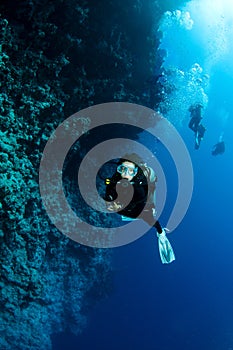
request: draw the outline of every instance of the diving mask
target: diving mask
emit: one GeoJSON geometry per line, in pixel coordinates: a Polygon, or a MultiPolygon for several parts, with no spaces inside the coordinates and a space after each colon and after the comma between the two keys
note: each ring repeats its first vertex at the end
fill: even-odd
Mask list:
{"type": "Polygon", "coordinates": [[[117,167],[117,171],[118,173],[127,175],[131,177],[133,177],[137,174],[138,170],[138,168],[136,167],[132,167],[127,165],[127,166],[122,164],[117,167]]]}

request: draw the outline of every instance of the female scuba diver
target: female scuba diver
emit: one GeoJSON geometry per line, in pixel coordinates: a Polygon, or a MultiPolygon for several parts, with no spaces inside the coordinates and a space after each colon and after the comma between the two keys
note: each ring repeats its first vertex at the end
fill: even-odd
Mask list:
{"type": "Polygon", "coordinates": [[[105,180],[106,187],[105,200],[112,203],[107,204],[107,209],[111,212],[116,212],[122,216],[122,220],[137,219],[142,219],[150,225],[156,228],[159,247],[159,251],[162,263],[169,263],[175,260],[175,256],[171,245],[166,236],[166,229],[162,228],[158,220],[155,220],[156,211],[155,210],[155,197],[157,177],[152,168],[148,167],[137,154],[133,153],[134,154],[127,154],[122,158],[118,162],[115,174],[112,177],[105,180]],[[133,187],[133,193],[129,192],[133,187]]]}

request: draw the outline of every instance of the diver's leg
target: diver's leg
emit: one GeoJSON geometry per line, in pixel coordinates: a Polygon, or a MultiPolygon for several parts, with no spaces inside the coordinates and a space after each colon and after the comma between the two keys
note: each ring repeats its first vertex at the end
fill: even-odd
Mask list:
{"type": "Polygon", "coordinates": [[[196,132],[196,127],[195,123],[196,125],[194,118],[192,117],[188,125],[188,126],[192,131],[196,132]]]}
{"type": "Polygon", "coordinates": [[[151,226],[155,227],[157,231],[158,242],[159,252],[162,263],[171,263],[174,259],[175,261],[175,256],[173,250],[169,241],[167,237],[166,236],[166,232],[167,230],[162,228],[158,220],[155,221],[155,217],[154,217],[152,209],[150,210],[146,210],[143,212],[142,219],[148,223],[151,226]]]}
{"type": "Polygon", "coordinates": [[[152,208],[149,209],[144,211],[143,210],[142,219],[146,222],[150,225],[150,226],[155,227],[158,233],[160,234],[164,231],[163,230],[158,220],[155,221],[155,217],[154,217],[152,208]]]}
{"type": "Polygon", "coordinates": [[[164,231],[163,230],[159,222],[160,221],[156,221],[154,225],[154,226],[159,234],[160,234],[164,231]]]}

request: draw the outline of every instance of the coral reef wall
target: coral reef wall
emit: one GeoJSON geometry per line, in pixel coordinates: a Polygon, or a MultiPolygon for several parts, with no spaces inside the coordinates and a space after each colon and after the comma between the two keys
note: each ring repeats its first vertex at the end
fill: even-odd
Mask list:
{"type": "Polygon", "coordinates": [[[107,296],[111,291],[112,286],[111,273],[111,251],[102,249],[93,249],[82,246],[69,240],[52,225],[42,206],[38,184],[38,170],[42,151],[51,133],[60,122],[73,113],[83,108],[94,104],[112,101],[124,101],[138,103],[153,107],[158,103],[156,81],[162,59],[154,54],[159,43],[155,35],[157,23],[165,10],[174,6],[173,1],[110,1],[38,0],[22,1],[2,0],[0,6],[0,75],[1,87],[0,100],[1,124],[0,135],[0,163],[1,225],[0,229],[1,291],[0,349],[51,349],[51,333],[68,330],[76,334],[82,331],[86,321],[86,310],[99,299],[107,296]]]}

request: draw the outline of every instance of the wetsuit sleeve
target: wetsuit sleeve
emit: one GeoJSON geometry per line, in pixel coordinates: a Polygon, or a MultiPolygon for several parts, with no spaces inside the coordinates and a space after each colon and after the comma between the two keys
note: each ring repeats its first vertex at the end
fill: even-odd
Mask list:
{"type": "Polygon", "coordinates": [[[144,208],[146,203],[147,197],[147,186],[139,185],[134,183],[133,185],[134,189],[133,197],[130,203],[127,206],[127,203],[122,203],[125,208],[118,212],[118,213],[125,216],[133,218],[137,217],[141,212],[144,208]]]}
{"type": "Polygon", "coordinates": [[[117,197],[116,187],[116,183],[111,180],[113,179],[107,179],[105,180],[106,188],[104,199],[107,201],[114,201],[117,197]]]}
{"type": "Polygon", "coordinates": [[[133,202],[136,204],[142,203],[146,203],[147,199],[148,191],[148,186],[146,185],[137,185],[135,186],[134,187],[134,191],[133,202]]]}

